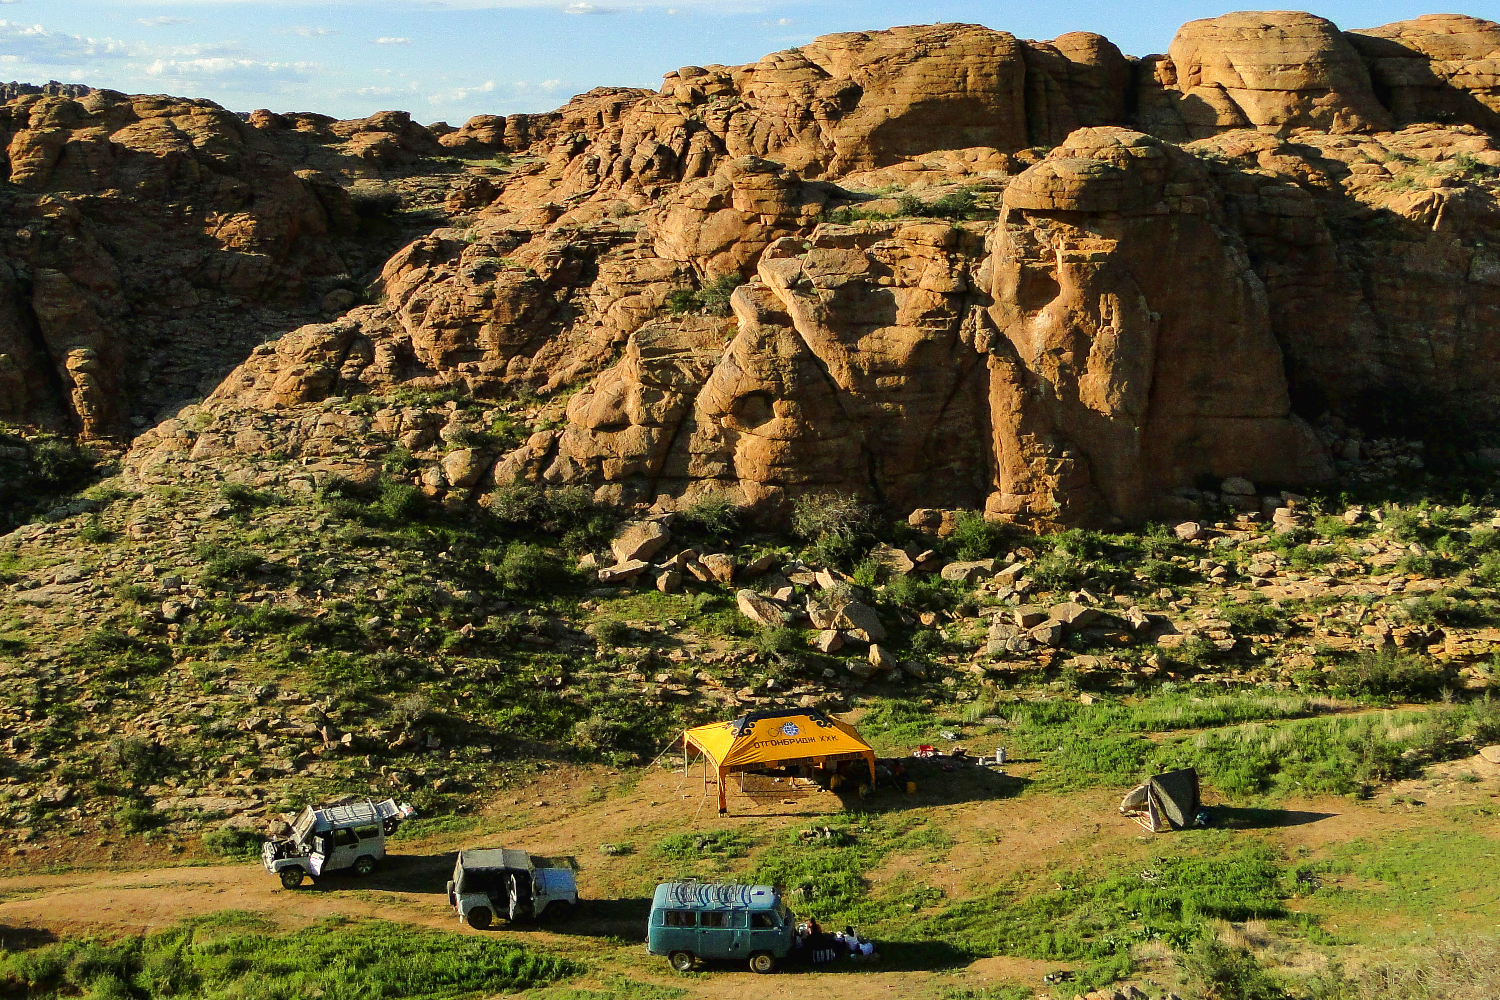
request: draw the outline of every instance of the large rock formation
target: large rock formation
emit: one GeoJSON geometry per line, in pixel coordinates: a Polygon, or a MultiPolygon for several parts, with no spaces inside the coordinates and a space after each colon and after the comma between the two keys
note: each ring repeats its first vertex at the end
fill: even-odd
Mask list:
{"type": "Polygon", "coordinates": [[[344,266],[329,243],[328,220],[312,185],[270,154],[253,129],[210,102],[87,91],[77,98],[49,93],[23,94],[0,106],[1,169],[7,182],[0,197],[7,224],[0,233],[0,419],[44,424],[92,438],[126,436],[132,423],[198,391],[205,376],[217,381],[260,339],[277,331],[344,266]]]}
{"type": "MultiPolygon", "coordinates": [[[[178,462],[250,463],[270,451],[360,476],[395,454],[423,487],[455,504],[480,502],[510,481],[589,485],[602,499],[651,504],[724,491],[774,521],[797,496],[837,491],[898,507],[984,508],[991,516],[1042,525],[1135,521],[1177,513],[1196,480],[1234,476],[1288,487],[1327,481],[1350,450],[1332,456],[1309,424],[1334,415],[1356,425],[1399,396],[1483,420],[1500,402],[1500,136],[1499,25],[1451,14],[1349,33],[1312,14],[1238,13],[1185,25],[1166,53],[1133,60],[1099,35],[1075,33],[1038,43],[970,24],[833,35],[745,66],[681,67],[657,91],[596,89],[550,115],[475,118],[458,130],[389,113],[356,122],[258,112],[237,135],[301,169],[297,189],[337,220],[342,189],[456,153],[472,159],[442,190],[449,223],[412,242],[384,263],[374,304],[263,345],[205,401],[139,439],[130,463],[145,475],[168,475],[178,462]],[[731,317],[716,315],[722,280],[739,281],[731,317]]],[[[69,341],[12,335],[0,382],[13,401],[42,383],[24,376],[44,355],[76,413],[118,393],[107,306],[77,306],[95,274],[0,280],[0,322],[72,330],[69,341]]],[[[33,128],[11,153],[24,178],[52,142],[33,128]]]]}

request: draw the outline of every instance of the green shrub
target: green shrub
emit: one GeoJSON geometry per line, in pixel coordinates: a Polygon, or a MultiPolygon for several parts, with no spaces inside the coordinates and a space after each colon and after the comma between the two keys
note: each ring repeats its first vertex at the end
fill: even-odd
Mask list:
{"type": "Polygon", "coordinates": [[[952,605],[955,587],[935,575],[898,574],[893,576],[880,596],[881,602],[912,612],[942,610],[952,605]]]}
{"type": "Polygon", "coordinates": [[[833,493],[802,496],[794,500],[791,526],[794,534],[811,543],[810,554],[815,561],[838,566],[847,566],[862,553],[862,543],[872,540],[871,529],[872,512],[867,504],[854,496],[833,493]]]}
{"type": "Polygon", "coordinates": [[[768,655],[781,656],[805,652],[808,646],[805,634],[797,629],[783,626],[764,629],[757,636],[755,642],[756,648],[761,652],[768,655]]]}
{"type": "Polygon", "coordinates": [[[491,564],[491,572],[497,590],[504,595],[511,596],[546,593],[569,581],[569,571],[556,555],[534,544],[525,542],[513,542],[505,548],[498,561],[491,564]]]}
{"type": "Polygon", "coordinates": [[[1328,678],[1331,687],[1352,694],[1385,699],[1418,701],[1432,699],[1438,695],[1447,682],[1446,673],[1424,657],[1384,648],[1378,651],[1364,652],[1350,661],[1338,664],[1328,678]]]}
{"type": "Polygon", "coordinates": [[[139,675],[159,673],[171,664],[171,658],[162,647],[139,636],[134,636],[114,625],[105,625],[87,633],[68,648],[70,658],[79,666],[101,668],[108,679],[122,679],[139,675]]]}
{"type": "Polygon", "coordinates": [[[593,637],[602,649],[611,649],[621,646],[630,638],[631,629],[622,622],[614,619],[603,619],[590,625],[586,631],[593,637]]]}
{"type": "Polygon", "coordinates": [[[212,853],[223,857],[243,858],[256,857],[259,853],[262,841],[260,836],[251,830],[233,827],[222,827],[204,835],[202,842],[205,848],[212,853]]]}
{"type": "Polygon", "coordinates": [[[195,547],[195,555],[204,562],[201,579],[208,584],[233,582],[245,580],[259,569],[263,562],[262,556],[254,551],[229,547],[218,543],[204,542],[195,547]]]}
{"type": "Polygon", "coordinates": [[[948,539],[948,543],[957,559],[967,561],[998,557],[1004,554],[1011,539],[1011,529],[996,522],[990,521],[978,512],[966,511],[957,515],[953,532],[948,539]]]}
{"type": "Polygon", "coordinates": [[[115,820],[125,832],[132,834],[141,834],[165,825],[166,817],[156,812],[144,802],[131,800],[122,805],[115,813],[115,820]]]}
{"type": "Polygon", "coordinates": [[[669,295],[667,303],[668,311],[677,315],[697,313],[718,317],[728,317],[731,313],[730,300],[735,290],[743,283],[739,274],[730,273],[702,286],[698,289],[678,289],[669,295]]]}
{"type": "Polygon", "coordinates": [[[278,501],[274,494],[259,491],[241,483],[227,482],[221,485],[218,492],[221,499],[237,513],[245,513],[275,505],[278,501]]]}
{"type": "Polygon", "coordinates": [[[1281,1000],[1288,995],[1279,985],[1256,961],[1248,951],[1226,945],[1215,937],[1208,936],[1199,940],[1191,950],[1177,954],[1177,961],[1180,972],[1193,994],[1206,1000],[1281,1000]]]}
{"type": "Polygon", "coordinates": [[[1219,616],[1236,631],[1241,633],[1274,635],[1284,631],[1289,624],[1283,611],[1261,595],[1253,594],[1241,602],[1226,602],[1220,605],[1219,616]]]}
{"type": "Polygon", "coordinates": [[[703,494],[679,511],[673,530],[699,534],[721,540],[732,536],[741,530],[742,512],[732,495],[725,491],[716,491],[703,494]]]}
{"type": "Polygon", "coordinates": [[[503,531],[545,536],[553,545],[560,539],[566,551],[575,552],[603,546],[614,536],[620,521],[620,511],[596,502],[591,491],[584,487],[549,489],[517,483],[498,488],[492,496],[488,514],[497,528],[503,531]]]}
{"type": "Polygon", "coordinates": [[[114,533],[103,525],[100,515],[95,512],[79,531],[79,535],[83,540],[92,544],[105,544],[113,539],[114,533]]]}
{"type": "Polygon", "coordinates": [[[98,455],[93,451],[61,438],[44,437],[34,441],[30,450],[31,478],[33,488],[49,492],[67,492],[81,488],[95,476],[98,465],[98,455]]]}
{"type": "Polygon", "coordinates": [[[168,748],[157,742],[136,735],[111,739],[105,754],[105,763],[129,783],[138,786],[149,785],[172,773],[176,766],[175,757],[168,748]]]}
{"type": "Polygon", "coordinates": [[[1026,573],[1038,590],[1045,592],[1063,592],[1072,591],[1084,586],[1089,582],[1089,567],[1082,559],[1063,548],[1054,548],[1032,565],[1026,573]]]}
{"type": "Polygon", "coordinates": [[[958,221],[972,220],[980,217],[981,213],[979,209],[976,193],[972,188],[964,188],[957,191],[946,194],[926,207],[925,214],[932,217],[948,219],[958,221]]]}

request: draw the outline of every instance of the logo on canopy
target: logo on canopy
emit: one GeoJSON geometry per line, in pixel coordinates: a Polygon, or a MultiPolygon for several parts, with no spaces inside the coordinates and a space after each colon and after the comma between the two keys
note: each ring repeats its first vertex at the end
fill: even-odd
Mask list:
{"type": "Polygon", "coordinates": [[[794,722],[786,722],[781,728],[781,732],[785,735],[791,737],[799,734],[800,729],[794,722]]]}

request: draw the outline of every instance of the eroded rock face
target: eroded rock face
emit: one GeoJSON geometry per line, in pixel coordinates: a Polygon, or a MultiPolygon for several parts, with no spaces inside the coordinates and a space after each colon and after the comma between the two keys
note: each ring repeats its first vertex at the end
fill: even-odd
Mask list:
{"type": "Polygon", "coordinates": [[[193,393],[206,376],[216,382],[266,333],[288,324],[280,311],[318,293],[318,281],[344,270],[328,239],[328,218],[311,187],[258,141],[255,131],[210,102],[90,91],[76,98],[42,93],[21,95],[0,107],[0,132],[9,184],[0,202],[8,222],[0,246],[5,265],[0,274],[0,383],[12,386],[0,403],[0,416],[99,438],[125,436],[135,417],[193,393]]]}
{"type": "Polygon", "coordinates": [[[1345,36],[1367,61],[1373,81],[1399,127],[1421,122],[1465,123],[1493,131],[1500,127],[1500,24],[1462,15],[1435,14],[1378,28],[1357,30],[1345,36]]]}
{"type": "MultiPolygon", "coordinates": [[[[1293,486],[1327,481],[1334,465],[1306,421],[1332,413],[1356,425],[1376,402],[1403,391],[1480,419],[1500,404],[1500,164],[1493,65],[1500,25],[1446,14],[1348,34],[1312,14],[1233,14],[1184,26],[1168,53],[1131,61],[1101,36],[1078,32],[1040,43],[966,24],[841,34],[743,66],[687,66],[668,74],[660,91],[596,89],[548,116],[477,117],[459,130],[387,115],[349,124],[296,115],[251,123],[276,148],[306,149],[300,181],[334,219],[342,190],[329,176],[363,177],[426,151],[515,154],[513,166],[472,167],[444,190],[456,223],[411,242],[383,266],[380,302],[261,347],[199,408],[144,437],[131,461],[145,471],[183,461],[240,462],[268,451],[361,476],[398,446],[412,455],[414,482],[451,503],[486,503],[511,483],[589,486],[601,500],[667,506],[722,491],[774,523],[799,496],[844,492],[906,510],[976,508],[1036,527],[1190,517],[1179,496],[1203,476],[1293,486]],[[909,202],[857,194],[893,185],[978,190],[988,211],[961,222],[922,218],[909,202]],[[566,404],[536,405],[502,445],[465,422],[524,393],[572,392],[566,404]],[[693,290],[737,276],[732,319],[695,313],[693,290]],[[465,399],[446,408],[411,400],[431,389],[465,399]]],[[[105,422],[114,362],[89,335],[94,319],[69,312],[57,391],[105,422]]],[[[13,386],[35,338],[21,277],[0,292],[0,384],[13,386]]],[[[58,302],[76,297],[64,281],[48,278],[58,302]]],[[[45,162],[42,138],[22,161],[45,162]]]]}
{"type": "Polygon", "coordinates": [[[1169,50],[1181,99],[1176,104],[1190,135],[1196,138],[1235,128],[1269,126],[1286,129],[1307,128],[1337,133],[1388,130],[1391,126],[1390,112],[1377,101],[1365,65],[1355,49],[1333,23],[1310,14],[1278,11],[1236,13],[1186,24],[1178,32],[1169,50]]]}
{"type": "Polygon", "coordinates": [[[1010,185],[991,241],[989,317],[1003,338],[990,350],[991,401],[998,485],[986,508],[991,514],[1045,520],[1060,510],[1140,520],[1162,509],[1171,491],[1203,475],[1246,474],[1264,481],[1319,481],[1332,472],[1309,428],[1293,417],[1279,347],[1273,335],[1265,289],[1240,246],[1225,239],[1216,197],[1199,160],[1154,138],[1121,129],[1082,129],[1010,185]]]}

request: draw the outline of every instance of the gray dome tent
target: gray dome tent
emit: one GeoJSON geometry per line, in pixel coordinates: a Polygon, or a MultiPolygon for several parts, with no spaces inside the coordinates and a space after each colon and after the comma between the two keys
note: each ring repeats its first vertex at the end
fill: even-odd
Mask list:
{"type": "Polygon", "coordinates": [[[1146,829],[1154,833],[1169,829],[1182,829],[1192,826],[1200,807],[1200,792],[1198,776],[1192,767],[1156,775],[1130,791],[1121,802],[1120,813],[1134,817],[1146,829]]]}

